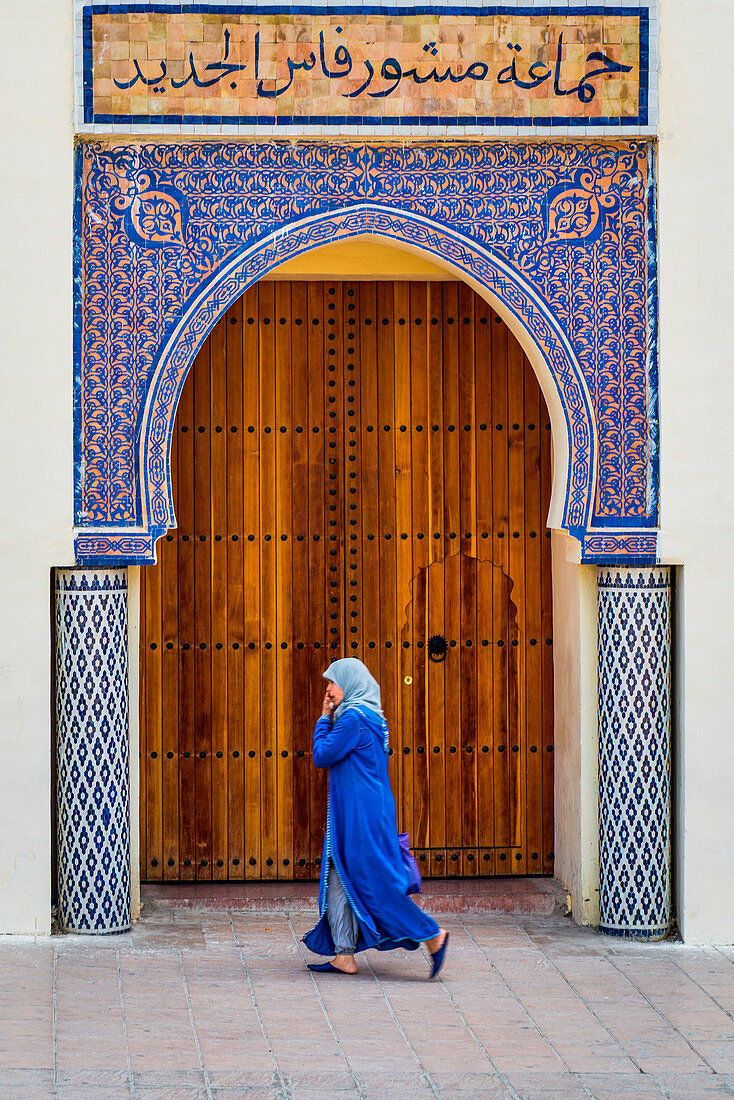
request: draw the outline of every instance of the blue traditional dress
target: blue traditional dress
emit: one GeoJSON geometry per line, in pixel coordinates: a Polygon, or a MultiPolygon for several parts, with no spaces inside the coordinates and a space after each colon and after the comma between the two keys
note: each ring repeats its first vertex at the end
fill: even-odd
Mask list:
{"type": "Polygon", "coordinates": [[[335,946],[327,916],[327,899],[330,873],[336,871],[358,922],[359,936],[355,950],[404,948],[412,951],[439,934],[439,926],[413,902],[407,893],[409,877],[400,852],[396,823],[396,810],[388,773],[388,729],[379,705],[379,687],[361,661],[350,657],[336,662],[323,674],[345,691],[344,699],[335,713],[335,721],[325,714],[316,723],[313,736],[313,758],[315,766],[329,768],[329,794],[319,893],[319,922],[302,940],[314,954],[334,955],[335,946]]]}

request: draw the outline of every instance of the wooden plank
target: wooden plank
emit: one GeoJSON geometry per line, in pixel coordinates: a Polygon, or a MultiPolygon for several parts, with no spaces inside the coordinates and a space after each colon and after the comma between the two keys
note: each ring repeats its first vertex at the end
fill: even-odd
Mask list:
{"type": "Polygon", "coordinates": [[[474,848],[477,843],[477,681],[476,677],[477,631],[476,492],[476,465],[474,300],[477,296],[465,283],[458,285],[457,321],[458,337],[458,417],[457,432],[459,451],[459,487],[460,603],[459,650],[461,706],[461,802],[462,824],[461,843],[463,848],[474,848]]]}
{"type": "Polygon", "coordinates": [[[178,496],[176,501],[178,528],[179,676],[179,736],[178,740],[180,787],[179,801],[180,823],[179,829],[180,873],[182,881],[192,881],[196,876],[196,833],[195,824],[196,802],[195,749],[195,655],[196,649],[194,563],[194,451],[195,447],[194,380],[199,360],[197,356],[183,387],[176,424],[178,439],[178,496]]]}
{"type": "MultiPolygon", "coordinates": [[[[361,582],[359,586],[362,598],[361,633],[363,660],[379,682],[381,676],[380,583],[380,559],[384,541],[380,532],[379,494],[380,490],[379,471],[380,420],[378,390],[377,316],[378,312],[376,282],[359,283],[357,295],[359,323],[356,327],[357,339],[354,346],[358,357],[359,372],[360,436],[360,465],[359,496],[361,527],[361,582]]],[[[395,731],[391,729],[393,741],[395,731]]]]}
{"type": "Polygon", "coordinates": [[[226,333],[226,413],[224,422],[226,454],[226,528],[221,532],[220,553],[225,556],[227,576],[226,632],[227,718],[227,754],[228,878],[237,880],[244,879],[246,859],[245,847],[244,716],[244,660],[245,640],[244,629],[243,488],[243,442],[245,437],[243,415],[243,301],[240,297],[229,309],[226,333]],[[234,533],[238,536],[236,541],[231,540],[234,533]]]}
{"type": "Polygon", "coordinates": [[[383,708],[391,731],[390,775],[397,806],[401,806],[401,776],[397,761],[397,751],[399,747],[397,667],[395,652],[397,643],[396,624],[397,578],[396,544],[395,453],[395,355],[393,285],[386,283],[377,283],[377,332],[378,391],[379,509],[380,577],[379,593],[380,615],[380,674],[378,678],[382,689],[383,708]]]}
{"type": "MultiPolygon", "coordinates": [[[[335,484],[328,480],[327,470],[337,474],[334,466],[329,467],[327,457],[324,376],[324,289],[322,283],[309,283],[308,287],[309,473],[309,621],[310,691],[308,712],[309,745],[314,722],[320,713],[325,686],[321,675],[328,664],[327,637],[327,596],[330,580],[336,577],[336,567],[327,566],[328,554],[326,508],[326,486],[335,484]],[[331,567],[335,573],[326,574],[331,567]]],[[[326,776],[324,770],[310,766],[310,877],[317,877],[319,873],[326,819],[326,776]]]]}
{"type": "Polygon", "coordinates": [[[275,283],[263,282],[259,286],[260,388],[260,573],[261,613],[259,634],[261,679],[261,807],[260,820],[262,851],[261,877],[268,880],[277,876],[277,727],[277,544],[278,538],[275,488],[277,476],[276,441],[277,434],[276,415],[275,322],[275,283]]]}
{"type": "Polygon", "coordinates": [[[226,313],[215,326],[210,335],[210,418],[211,506],[210,527],[207,538],[210,548],[211,619],[212,629],[210,653],[211,665],[211,772],[212,799],[211,808],[212,879],[221,881],[228,879],[229,869],[228,840],[228,784],[227,611],[228,591],[226,534],[227,530],[227,446],[226,425],[227,403],[227,340],[230,318],[226,313]]]}
{"type": "Polygon", "coordinates": [[[231,545],[241,541],[243,566],[243,604],[244,754],[244,815],[245,879],[261,878],[262,856],[261,829],[261,747],[263,715],[262,707],[260,625],[261,620],[260,557],[262,535],[260,513],[260,447],[261,443],[259,286],[255,284],[244,293],[243,300],[243,336],[242,381],[243,405],[242,456],[243,523],[241,532],[234,531],[230,537],[231,545]]]}
{"type": "MultiPolygon", "coordinates": [[[[161,760],[162,776],[163,852],[163,879],[175,882],[179,876],[179,768],[178,751],[179,721],[179,695],[178,672],[179,661],[178,592],[178,541],[170,531],[158,544],[159,562],[157,568],[161,581],[162,702],[161,706],[162,726],[161,760]]],[[[177,498],[177,467],[178,433],[174,430],[171,453],[171,461],[174,502],[177,498]]],[[[149,575],[146,567],[142,575],[149,575]]]]}
{"type": "Polygon", "coordinates": [[[410,288],[410,313],[408,319],[410,330],[411,392],[411,505],[413,529],[413,577],[411,594],[412,628],[412,644],[408,666],[412,670],[413,716],[412,753],[413,757],[413,792],[411,840],[414,848],[425,847],[428,842],[430,794],[428,781],[427,700],[426,648],[428,619],[427,585],[430,548],[429,480],[428,443],[430,432],[428,413],[428,335],[431,327],[427,283],[412,282],[410,288]]]}
{"type": "Polygon", "coordinates": [[[162,671],[161,648],[161,570],[157,568],[147,577],[145,609],[146,663],[146,754],[144,762],[147,771],[146,796],[147,877],[156,882],[162,878],[164,841],[163,832],[163,787],[161,758],[162,746],[162,671]]]}
{"type": "Polygon", "coordinates": [[[480,846],[477,856],[479,874],[495,874],[494,793],[494,771],[496,751],[493,718],[495,704],[493,670],[495,639],[493,619],[493,586],[492,449],[493,437],[492,408],[492,360],[491,355],[492,311],[485,301],[477,297],[475,305],[475,355],[476,505],[477,603],[477,839],[480,846]]]}
{"type": "Polygon", "coordinates": [[[478,849],[465,849],[461,853],[462,859],[459,865],[460,869],[459,873],[466,877],[474,877],[480,874],[478,859],[479,859],[479,853],[478,849]]]}
{"type": "Polygon", "coordinates": [[[345,452],[344,423],[344,360],[342,283],[330,282],[324,284],[325,349],[324,370],[326,405],[327,515],[329,575],[328,606],[328,637],[329,661],[344,653],[345,639],[345,591],[348,574],[352,573],[348,563],[350,555],[346,544],[345,523],[345,497],[354,472],[345,452]]]}
{"type": "Polygon", "coordinates": [[[345,616],[344,655],[364,658],[363,617],[363,549],[361,505],[362,489],[361,420],[360,385],[361,359],[359,349],[359,283],[345,283],[343,287],[343,330],[342,335],[343,357],[343,438],[345,470],[347,474],[343,506],[345,558],[347,566],[344,591],[344,612],[345,616]]]}
{"type": "Polygon", "coordinates": [[[291,283],[278,281],[275,285],[275,392],[277,422],[275,495],[276,517],[277,626],[276,636],[277,697],[276,742],[277,764],[277,873],[279,878],[293,878],[293,788],[294,710],[292,657],[293,651],[292,603],[293,599],[292,552],[293,541],[292,512],[293,459],[292,378],[292,344],[291,283]]]}
{"type": "Polygon", "coordinates": [[[522,350],[514,337],[508,334],[508,517],[509,529],[507,543],[515,619],[511,623],[510,656],[514,672],[509,681],[508,709],[515,726],[510,758],[510,797],[514,812],[513,831],[515,843],[521,845],[521,850],[513,852],[512,869],[514,874],[526,874],[528,869],[526,814],[527,781],[526,766],[528,755],[525,698],[525,647],[526,643],[525,610],[526,586],[525,563],[525,525],[524,502],[525,476],[524,445],[524,371],[522,350]]]}
{"type": "Polygon", "coordinates": [[[508,679],[510,667],[508,660],[509,625],[508,575],[509,563],[507,547],[508,517],[507,384],[507,350],[508,330],[497,315],[492,316],[492,422],[494,426],[492,465],[493,493],[493,559],[497,566],[493,578],[493,602],[494,646],[493,672],[495,707],[494,714],[495,769],[494,786],[496,865],[496,874],[511,874],[512,843],[509,757],[511,750],[508,727],[508,679]]]}
{"type": "Polygon", "coordinates": [[[444,326],[443,330],[444,484],[443,546],[444,552],[444,625],[449,648],[445,663],[446,672],[445,695],[445,741],[443,750],[446,762],[446,849],[461,847],[462,839],[461,627],[460,478],[459,337],[460,320],[457,283],[445,283],[443,287],[444,326]]]}
{"type": "Polygon", "coordinates": [[[308,401],[309,386],[308,365],[308,288],[305,282],[294,282],[291,287],[292,331],[291,339],[292,361],[292,482],[292,631],[294,648],[292,654],[293,760],[293,876],[302,879],[309,877],[310,843],[310,743],[311,725],[315,717],[309,706],[310,691],[309,574],[309,428],[308,401]]]}
{"type": "MultiPolygon", "coordinates": [[[[445,635],[443,515],[444,501],[444,480],[443,317],[443,286],[438,283],[430,283],[428,291],[431,323],[428,347],[428,420],[430,424],[428,479],[430,525],[426,644],[433,635],[445,635]]],[[[435,858],[446,845],[446,763],[445,700],[446,662],[433,661],[429,658],[426,662],[427,677],[426,708],[428,719],[427,738],[429,782],[429,846],[432,850],[430,868],[431,874],[445,874],[445,862],[435,858]]]]}
{"type": "Polygon", "coordinates": [[[526,833],[529,873],[542,873],[543,825],[543,766],[542,691],[542,642],[541,635],[542,536],[545,524],[541,512],[540,444],[542,435],[541,418],[541,398],[538,382],[528,361],[524,358],[525,434],[524,458],[526,589],[525,653],[527,758],[526,833]]]}
{"type": "MultiPolygon", "coordinates": [[[[542,715],[544,748],[543,787],[543,871],[553,874],[554,854],[553,794],[554,790],[553,765],[553,654],[551,568],[551,546],[550,531],[545,530],[542,541],[541,631],[542,635],[542,694],[543,702],[542,715]]],[[[544,522],[548,512],[552,480],[550,420],[544,404],[541,411],[543,424],[541,448],[541,505],[544,522]]]]}
{"type": "Polygon", "coordinates": [[[196,839],[197,880],[210,880],[212,876],[212,774],[211,762],[212,740],[211,715],[212,709],[211,671],[212,635],[211,605],[212,601],[211,564],[211,342],[207,340],[194,373],[194,412],[196,432],[194,438],[194,537],[195,671],[195,709],[196,839]]]}
{"type": "Polygon", "coordinates": [[[395,745],[400,774],[400,802],[398,815],[400,830],[411,832],[413,824],[414,791],[413,768],[415,755],[412,660],[413,637],[411,605],[411,584],[413,576],[413,538],[411,444],[411,388],[412,372],[410,328],[422,328],[426,318],[419,314],[411,320],[410,307],[410,285],[405,282],[394,283],[393,300],[393,325],[395,356],[395,427],[394,431],[395,453],[395,554],[396,558],[395,659],[397,722],[395,745]]]}

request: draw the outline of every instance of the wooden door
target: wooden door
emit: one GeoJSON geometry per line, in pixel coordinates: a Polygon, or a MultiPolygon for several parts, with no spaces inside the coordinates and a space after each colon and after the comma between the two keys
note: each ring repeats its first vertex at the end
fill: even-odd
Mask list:
{"type": "Polygon", "coordinates": [[[314,878],[318,875],[325,814],[326,776],[311,766],[310,737],[323,693],[322,671],[333,658],[350,654],[364,659],[381,683],[392,743],[391,771],[401,829],[408,829],[425,875],[549,874],[553,867],[553,732],[550,542],[544,526],[550,492],[550,425],[539,387],[521,348],[492,309],[463,283],[264,283],[249,289],[214,328],[187,379],[177,418],[172,460],[178,527],[159,543],[159,565],[143,569],[141,623],[141,878],[150,881],[314,878]]]}

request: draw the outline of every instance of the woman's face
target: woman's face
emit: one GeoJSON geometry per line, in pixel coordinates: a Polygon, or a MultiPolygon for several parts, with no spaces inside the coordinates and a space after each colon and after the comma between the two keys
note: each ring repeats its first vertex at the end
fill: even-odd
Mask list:
{"type": "Polygon", "coordinates": [[[344,696],[343,690],[334,682],[330,680],[327,680],[326,693],[326,697],[333,706],[336,707],[340,704],[344,696]]]}

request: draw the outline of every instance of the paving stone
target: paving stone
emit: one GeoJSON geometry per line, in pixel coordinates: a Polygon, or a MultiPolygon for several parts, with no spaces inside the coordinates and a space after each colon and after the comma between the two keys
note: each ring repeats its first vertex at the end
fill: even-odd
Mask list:
{"type": "Polygon", "coordinates": [[[288,1100],[331,1100],[332,1097],[360,1097],[359,1091],[354,1084],[351,1088],[342,1090],[325,1090],[305,1088],[299,1088],[291,1090],[287,1094],[288,1100]]]}
{"type": "Polygon", "coordinates": [[[213,1089],[228,1090],[251,1090],[278,1089],[282,1086],[271,1064],[269,1071],[260,1071],[248,1069],[232,1070],[222,1070],[208,1069],[208,1075],[210,1085],[213,1089]]]}
{"type": "Polygon", "coordinates": [[[0,1087],[0,1100],[52,1100],[57,1095],[53,1085],[7,1085],[1,1082],[0,1087]]]}
{"type": "MultiPolygon", "coordinates": [[[[162,1071],[152,1068],[141,1071],[134,1071],[132,1077],[134,1090],[147,1089],[191,1089],[204,1088],[206,1083],[204,1071],[162,1071]]],[[[155,1061],[151,1058],[151,1067],[155,1065],[155,1061]]]]}
{"type": "Polygon", "coordinates": [[[635,1074],[616,1074],[612,1075],[586,1074],[580,1075],[580,1080],[596,1100],[660,1100],[663,1095],[660,1088],[649,1075],[641,1073],[635,1074]]]}
{"type": "Polygon", "coordinates": [[[431,1077],[438,1089],[443,1100],[461,1100],[480,1097],[484,1100],[510,1100],[513,1096],[511,1089],[501,1076],[493,1073],[437,1072],[432,1072],[431,1077]]]}
{"type": "Polygon", "coordinates": [[[336,1069],[323,1071],[315,1066],[310,1068],[306,1065],[300,1073],[290,1073],[284,1076],[284,1081],[287,1088],[292,1091],[296,1090],[309,1089],[320,1091],[349,1091],[356,1087],[354,1078],[347,1068],[343,1065],[336,1069]]]}
{"type": "Polygon", "coordinates": [[[697,1073],[699,1074],[656,1075],[656,1082],[666,1100],[702,1100],[709,1097],[734,1096],[734,1075],[719,1075],[711,1073],[697,1073]]]}
{"type": "Polygon", "coordinates": [[[199,1089],[177,1088],[155,1088],[148,1090],[135,1089],[135,1098],[141,1097],[145,1100],[208,1100],[207,1090],[204,1088],[199,1089]]]}
{"type": "Polygon", "coordinates": [[[536,1074],[526,1074],[514,1073],[508,1075],[511,1086],[519,1100],[589,1100],[588,1093],[579,1079],[568,1073],[536,1074]]]}
{"type": "Polygon", "coordinates": [[[43,1069],[19,1069],[5,1068],[0,1073],[0,1087],[5,1088],[36,1088],[40,1091],[44,1089],[53,1089],[54,1083],[54,1073],[53,1068],[43,1069]]]}
{"type": "Polygon", "coordinates": [[[404,1097],[417,1097],[436,1096],[425,1076],[417,1069],[412,1072],[396,1072],[372,1071],[366,1070],[358,1074],[359,1083],[365,1095],[371,1100],[380,1100],[385,1097],[395,1098],[404,1097]]]}
{"type": "Polygon", "coordinates": [[[79,1069],[72,1071],[59,1071],[57,1075],[57,1083],[59,1088],[72,1088],[83,1089],[104,1088],[129,1090],[130,1075],[127,1070],[100,1070],[94,1069],[88,1070],[79,1069]]]}
{"type": "Polygon", "coordinates": [[[86,1100],[130,1100],[131,1094],[129,1087],[125,1086],[101,1086],[85,1085],[81,1086],[75,1085],[58,1085],[54,1095],[65,1100],[78,1100],[82,1097],[86,1100]]]}
{"type": "Polygon", "coordinates": [[[359,975],[344,981],[312,976],[304,966],[309,955],[297,940],[312,922],[308,914],[158,908],[148,911],[132,933],[117,937],[58,936],[37,940],[7,937],[0,947],[0,1100],[41,1100],[53,1096],[74,1100],[130,1096],[129,1067],[137,1100],[257,1097],[298,1100],[360,1095],[372,1099],[442,1096],[443,1100],[574,1100],[581,1096],[598,1100],[695,1100],[734,1093],[734,953],[728,949],[690,948],[680,944],[641,944],[607,939],[560,916],[461,915],[443,919],[453,938],[441,981],[426,982],[427,963],[421,952],[369,953],[359,959],[359,975]]]}
{"type": "MultiPolygon", "coordinates": [[[[217,1100],[253,1100],[291,1100],[291,1094],[275,1088],[257,1087],[242,1089],[214,1088],[210,1090],[211,1097],[217,1100]]],[[[202,1100],[210,1100],[205,1091],[202,1095],[202,1100]]],[[[147,1095],[143,1100],[148,1100],[147,1095]]]]}

